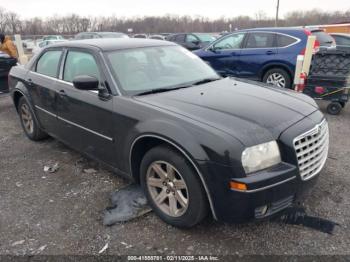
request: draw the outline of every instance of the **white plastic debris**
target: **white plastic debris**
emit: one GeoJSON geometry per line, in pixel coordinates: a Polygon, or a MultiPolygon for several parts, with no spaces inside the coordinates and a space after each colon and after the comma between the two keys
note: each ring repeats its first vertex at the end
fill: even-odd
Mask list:
{"type": "Polygon", "coordinates": [[[109,244],[107,242],[104,247],[98,252],[100,254],[104,252],[108,249],[109,244]]]}
{"type": "Polygon", "coordinates": [[[40,252],[44,251],[44,250],[47,246],[48,245],[44,245],[40,247],[36,250],[36,253],[40,253],[40,252]]]}
{"type": "Polygon", "coordinates": [[[84,171],[84,173],[90,174],[94,174],[98,172],[94,169],[92,168],[88,168],[90,169],[86,169],[82,170],[84,171]]]}
{"type": "Polygon", "coordinates": [[[44,172],[52,173],[56,172],[59,168],[59,166],[58,162],[56,163],[52,166],[47,166],[49,165],[44,166],[44,172]]]}
{"type": "Polygon", "coordinates": [[[15,246],[23,244],[25,241],[26,240],[18,240],[20,241],[16,241],[11,244],[11,246],[15,246]]]}

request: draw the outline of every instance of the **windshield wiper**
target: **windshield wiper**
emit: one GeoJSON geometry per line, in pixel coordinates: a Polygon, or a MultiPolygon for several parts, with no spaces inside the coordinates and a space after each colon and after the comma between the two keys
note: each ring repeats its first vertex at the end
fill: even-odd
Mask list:
{"type": "Polygon", "coordinates": [[[165,92],[181,89],[190,87],[198,85],[203,84],[221,79],[222,78],[206,78],[201,80],[193,82],[192,83],[180,86],[178,86],[170,88],[163,88],[153,89],[143,92],[136,94],[138,96],[152,94],[160,93],[165,92]]]}
{"type": "Polygon", "coordinates": [[[176,90],[183,88],[186,88],[191,86],[193,85],[185,85],[187,86],[183,86],[171,88],[165,88],[153,89],[143,92],[136,94],[137,96],[144,95],[160,93],[165,92],[176,90]]]}
{"type": "Polygon", "coordinates": [[[198,85],[207,83],[219,80],[222,78],[206,78],[201,80],[200,80],[193,83],[191,84],[194,85],[198,85]]]}

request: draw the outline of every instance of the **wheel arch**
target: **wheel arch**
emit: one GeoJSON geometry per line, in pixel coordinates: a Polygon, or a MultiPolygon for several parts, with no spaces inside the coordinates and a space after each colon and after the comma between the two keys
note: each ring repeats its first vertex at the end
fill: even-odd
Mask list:
{"type": "Polygon", "coordinates": [[[211,195],[205,181],[204,177],[198,167],[194,160],[186,150],[175,142],[169,139],[159,135],[153,134],[144,134],[137,137],[133,142],[130,149],[129,158],[130,169],[131,175],[136,182],[139,182],[140,178],[139,174],[140,170],[140,165],[143,157],[150,149],[154,147],[162,144],[167,145],[173,148],[187,159],[193,167],[195,171],[199,177],[206,194],[210,206],[211,212],[214,218],[217,219],[215,212],[211,195]]]}
{"type": "Polygon", "coordinates": [[[13,100],[15,107],[18,113],[18,107],[19,101],[21,97],[25,97],[24,93],[23,93],[20,91],[19,90],[15,90],[14,92],[13,90],[13,100]]]}
{"type": "Polygon", "coordinates": [[[266,73],[270,70],[276,68],[285,70],[289,75],[291,79],[292,82],[294,78],[293,75],[294,74],[290,67],[282,63],[274,63],[272,64],[268,64],[264,66],[260,72],[259,77],[260,80],[263,81],[263,79],[266,73]]]}

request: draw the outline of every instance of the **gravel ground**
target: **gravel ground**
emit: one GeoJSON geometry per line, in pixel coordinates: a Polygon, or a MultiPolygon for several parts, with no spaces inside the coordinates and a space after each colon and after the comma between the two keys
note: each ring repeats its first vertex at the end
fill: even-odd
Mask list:
{"type": "MultiPolygon", "coordinates": [[[[338,116],[328,116],[331,135],[329,159],[312,194],[304,203],[308,215],[324,218],[339,223],[332,235],[302,226],[267,221],[258,223],[237,224],[224,224],[215,222],[209,219],[202,224],[190,230],[180,230],[167,225],[151,213],[126,223],[117,224],[110,227],[104,227],[101,220],[103,211],[109,204],[109,196],[114,190],[127,185],[126,181],[101,168],[97,163],[89,161],[52,138],[41,142],[32,142],[24,136],[15,110],[9,97],[0,96],[0,255],[31,255],[35,254],[56,255],[96,255],[108,242],[108,247],[103,254],[132,254],[147,255],[176,254],[180,255],[199,254],[215,255],[246,254],[296,254],[300,255],[335,254],[350,254],[350,177],[349,173],[350,165],[350,105],[338,116]],[[61,166],[56,173],[47,173],[43,171],[44,165],[57,163],[61,166]],[[97,173],[85,173],[83,169],[95,168],[97,173]]],[[[325,106],[321,105],[323,112],[325,106]]]]}

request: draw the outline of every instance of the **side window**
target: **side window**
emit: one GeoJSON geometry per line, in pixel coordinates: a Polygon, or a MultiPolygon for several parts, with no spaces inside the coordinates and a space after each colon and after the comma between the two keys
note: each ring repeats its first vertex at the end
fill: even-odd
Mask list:
{"type": "Polygon", "coordinates": [[[228,36],[216,43],[214,46],[215,49],[223,49],[221,50],[228,49],[237,49],[241,48],[241,45],[245,35],[245,33],[239,33],[228,36]]]}
{"type": "Polygon", "coordinates": [[[350,45],[350,39],[348,38],[347,38],[340,36],[333,36],[334,39],[335,37],[336,43],[337,45],[341,45],[348,46],[350,45]]]}
{"type": "Polygon", "coordinates": [[[277,35],[277,47],[285,47],[291,45],[296,42],[297,42],[297,39],[293,38],[289,36],[278,34],[277,35]]]}
{"type": "Polygon", "coordinates": [[[36,68],[36,72],[47,76],[53,77],[57,77],[59,63],[62,52],[63,51],[47,51],[40,57],[37,63],[36,68]]]}
{"type": "Polygon", "coordinates": [[[83,75],[88,75],[100,79],[100,75],[97,63],[92,55],[88,53],[76,51],[69,51],[69,52],[66,59],[64,71],[63,80],[70,82],[73,82],[73,80],[76,76],[83,75]]]}
{"type": "Polygon", "coordinates": [[[246,48],[268,48],[275,47],[274,41],[275,37],[275,34],[273,33],[250,33],[246,44],[246,48]]]}
{"type": "Polygon", "coordinates": [[[188,43],[192,43],[196,41],[199,41],[194,35],[190,34],[189,33],[186,37],[186,42],[188,43]]]}
{"type": "Polygon", "coordinates": [[[185,42],[185,35],[183,34],[179,34],[181,35],[176,35],[175,40],[177,42],[185,42]]]}

